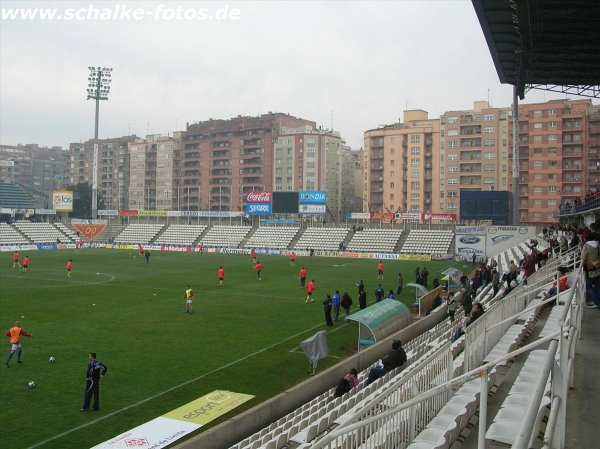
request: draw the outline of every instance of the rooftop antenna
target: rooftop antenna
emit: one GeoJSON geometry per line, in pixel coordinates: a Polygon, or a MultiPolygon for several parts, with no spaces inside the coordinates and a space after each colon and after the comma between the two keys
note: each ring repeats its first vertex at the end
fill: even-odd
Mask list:
{"type": "Polygon", "coordinates": [[[330,112],[330,120],[331,128],[332,132],[334,128],[333,120],[333,116],[334,112],[332,109],[330,112]]]}
{"type": "Polygon", "coordinates": [[[150,123],[148,120],[147,125],[146,135],[147,137],[150,133],[150,123]]]}
{"type": "Polygon", "coordinates": [[[490,102],[490,88],[488,88],[487,93],[487,99],[488,107],[491,107],[490,102]]]}

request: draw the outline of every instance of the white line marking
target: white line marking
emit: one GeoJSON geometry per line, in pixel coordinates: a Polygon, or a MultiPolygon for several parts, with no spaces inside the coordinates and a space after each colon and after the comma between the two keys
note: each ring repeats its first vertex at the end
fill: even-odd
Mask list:
{"type": "Polygon", "coordinates": [[[78,282],[77,280],[71,281],[64,281],[64,279],[52,278],[42,278],[36,277],[24,276],[23,279],[27,278],[32,280],[53,281],[63,281],[63,283],[58,285],[54,284],[34,285],[21,286],[5,287],[1,288],[4,290],[17,289],[21,289],[56,288],[68,287],[70,285],[82,286],[91,285],[95,285],[106,284],[111,282],[115,279],[116,275],[109,275],[105,273],[100,274],[104,276],[108,276],[109,279],[95,282],[78,282]]]}
{"type": "Polygon", "coordinates": [[[82,429],[102,421],[113,416],[148,402],[189,384],[197,381],[205,377],[235,365],[247,359],[262,353],[279,345],[317,328],[323,326],[320,324],[300,332],[270,346],[264,348],[227,364],[189,380],[174,386],[147,398],[103,416],[94,420],[71,429],[33,445],[27,449],[31,449],[39,447],[49,442],[65,436],[82,429]]]}

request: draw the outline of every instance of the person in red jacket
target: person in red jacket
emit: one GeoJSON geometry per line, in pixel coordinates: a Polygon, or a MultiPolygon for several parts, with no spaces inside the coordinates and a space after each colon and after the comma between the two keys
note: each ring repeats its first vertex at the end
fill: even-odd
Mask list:
{"type": "Polygon", "coordinates": [[[25,274],[26,273],[30,262],[29,256],[27,254],[23,260],[23,268],[22,270],[25,274]]]}
{"type": "Polygon", "coordinates": [[[72,259],[69,259],[66,265],[67,275],[67,277],[71,278],[72,264],[72,259]]]}
{"type": "Polygon", "coordinates": [[[32,335],[22,329],[19,321],[16,321],[14,326],[7,331],[5,335],[9,337],[9,342],[11,346],[11,351],[6,359],[5,366],[9,368],[9,363],[15,352],[18,351],[18,359],[17,363],[22,363],[22,347],[20,342],[21,336],[31,337],[32,335]]]}
{"type": "Polygon", "coordinates": [[[257,261],[254,267],[257,273],[258,279],[260,281],[262,280],[261,275],[262,271],[264,267],[262,263],[259,261],[257,261]]]}
{"type": "Polygon", "coordinates": [[[19,269],[21,267],[20,260],[20,255],[18,251],[14,251],[12,258],[13,258],[13,269],[17,267],[18,265],[19,269]]]}
{"type": "Polygon", "coordinates": [[[307,272],[305,268],[303,266],[299,272],[300,286],[300,288],[305,288],[305,283],[307,275],[307,272]]]}
{"type": "Polygon", "coordinates": [[[296,254],[293,250],[292,253],[290,255],[290,260],[291,266],[295,266],[296,254]]]}
{"type": "Polygon", "coordinates": [[[307,296],[305,303],[313,302],[314,298],[313,300],[312,295],[316,288],[315,285],[314,280],[310,280],[306,286],[307,296]]]}
{"type": "Polygon", "coordinates": [[[224,270],[222,266],[220,266],[218,270],[218,281],[219,279],[218,287],[223,286],[224,276],[224,270]]]}
{"type": "Polygon", "coordinates": [[[253,263],[256,265],[257,261],[257,254],[255,249],[252,249],[251,251],[251,255],[253,263]]]}
{"type": "Polygon", "coordinates": [[[377,266],[378,274],[378,279],[383,279],[383,264],[382,260],[380,260],[377,266]]]}

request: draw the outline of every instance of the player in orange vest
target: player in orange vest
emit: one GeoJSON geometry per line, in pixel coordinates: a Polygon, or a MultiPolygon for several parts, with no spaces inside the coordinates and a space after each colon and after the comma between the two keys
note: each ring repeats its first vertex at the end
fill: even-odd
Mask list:
{"type": "Polygon", "coordinates": [[[257,264],[257,254],[255,249],[252,249],[251,251],[251,255],[253,263],[257,264]]]}
{"type": "Polygon", "coordinates": [[[383,264],[382,260],[380,260],[377,266],[378,274],[378,279],[383,279],[383,264]]]}
{"type": "Polygon", "coordinates": [[[71,278],[72,263],[72,259],[69,259],[66,265],[67,275],[67,277],[71,278]]]}
{"type": "Polygon", "coordinates": [[[30,262],[29,256],[27,254],[23,260],[23,268],[22,270],[25,274],[26,273],[30,262]]]}
{"type": "Polygon", "coordinates": [[[315,285],[314,280],[310,280],[312,281],[309,281],[306,288],[307,292],[307,297],[305,303],[312,302],[315,300],[312,297],[312,295],[315,289],[316,289],[315,285]]]}
{"type": "Polygon", "coordinates": [[[21,268],[20,259],[20,255],[18,251],[15,251],[13,254],[12,259],[13,257],[13,269],[17,267],[21,268]]]}
{"type": "Polygon", "coordinates": [[[307,275],[307,272],[305,268],[303,266],[299,272],[300,286],[300,288],[304,288],[307,275]]]}
{"type": "Polygon", "coordinates": [[[259,261],[258,260],[254,267],[257,273],[258,279],[260,281],[262,280],[261,275],[261,273],[264,267],[262,263],[259,261]]]}
{"type": "Polygon", "coordinates": [[[224,277],[224,270],[222,266],[220,266],[218,270],[218,278],[219,282],[218,285],[219,287],[223,285],[224,277]]]}
{"type": "Polygon", "coordinates": [[[294,251],[290,254],[290,258],[291,266],[295,266],[296,254],[294,251]]]}
{"type": "Polygon", "coordinates": [[[17,363],[22,363],[22,347],[20,341],[21,335],[31,337],[32,335],[22,329],[19,321],[16,321],[14,326],[7,331],[6,335],[10,338],[9,342],[11,346],[11,351],[6,360],[5,365],[9,369],[9,363],[15,352],[18,351],[18,359],[17,363]]]}

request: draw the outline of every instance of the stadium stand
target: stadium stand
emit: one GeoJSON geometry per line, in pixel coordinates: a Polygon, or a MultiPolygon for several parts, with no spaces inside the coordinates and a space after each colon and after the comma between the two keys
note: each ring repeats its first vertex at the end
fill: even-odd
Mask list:
{"type": "Polygon", "coordinates": [[[157,244],[178,245],[193,245],[194,243],[206,229],[206,225],[183,225],[171,224],[153,243],[157,244]]]}
{"type": "Polygon", "coordinates": [[[14,228],[9,224],[4,223],[0,223],[0,245],[12,245],[29,244],[30,242],[24,237],[14,228]]]}
{"type": "Polygon", "coordinates": [[[353,252],[378,252],[389,253],[393,252],[401,237],[402,230],[398,229],[388,229],[368,228],[363,230],[355,232],[346,249],[353,252]]]}
{"type": "MultiPolygon", "coordinates": [[[[464,374],[466,335],[450,345],[448,340],[463,314],[460,310],[453,323],[443,320],[404,345],[408,358],[407,366],[402,371],[390,373],[369,386],[365,384],[371,364],[359,374],[361,384],[340,398],[332,398],[334,388],[329,389],[234,445],[231,449],[254,448],[330,448],[337,447],[360,448],[409,448],[414,449],[449,448],[456,440],[464,441],[463,431],[475,427],[481,391],[481,383],[476,370],[464,374]],[[415,393],[427,393],[432,387],[449,385],[442,393],[430,396],[411,411],[393,411],[415,397],[415,393]],[[347,434],[343,429],[351,424],[347,434]]],[[[490,360],[495,363],[500,357],[500,364],[490,367],[488,374],[488,392],[491,398],[502,382],[507,382],[505,372],[499,372],[497,367],[505,365],[509,370],[514,360],[511,351],[521,346],[543,315],[540,299],[550,286],[548,279],[558,265],[568,263],[568,257],[556,257],[540,270],[536,278],[530,276],[528,288],[520,287],[501,300],[502,292],[494,297],[490,285],[481,288],[474,301],[483,303],[494,324],[497,316],[491,310],[512,315],[506,331],[498,334],[497,342],[488,354],[483,354],[481,363],[490,360]],[[533,299],[528,304],[523,298],[533,299]]],[[[534,371],[528,366],[538,366],[550,354],[544,349],[532,352],[513,385],[509,396],[514,396],[515,403],[508,402],[493,420],[499,424],[491,426],[486,436],[492,448],[495,443],[511,444],[517,434],[515,416],[521,417],[519,425],[529,406],[534,407],[537,415],[531,434],[531,439],[537,438],[550,403],[547,394],[550,390],[549,383],[538,407],[531,385],[539,379],[540,370],[534,371]],[[513,407],[519,407],[519,415],[514,415],[513,407]],[[523,389],[528,390],[528,395],[523,398],[523,389]]],[[[577,322],[577,318],[565,319],[565,314],[578,309],[561,306],[557,305],[546,321],[540,336],[557,334],[564,322],[571,325],[577,322]]],[[[580,290],[574,288],[561,294],[563,301],[575,304],[570,298],[580,290]]],[[[514,254],[515,248],[510,248],[506,253],[514,254]]],[[[476,328],[477,321],[468,331],[476,328]]],[[[577,301],[581,305],[582,297],[577,301]]]]}
{"type": "Polygon", "coordinates": [[[349,232],[349,228],[332,228],[325,227],[321,228],[307,228],[294,246],[294,249],[299,250],[312,249],[316,250],[333,251],[339,250],[341,244],[347,236],[349,232]]]}
{"type": "Polygon", "coordinates": [[[211,228],[208,231],[201,240],[201,242],[204,246],[223,247],[237,248],[250,231],[253,228],[245,226],[232,226],[216,225],[211,228]]]}
{"type": "Polygon", "coordinates": [[[0,207],[4,208],[25,209],[31,209],[35,207],[32,198],[26,193],[16,184],[0,181],[0,207]]]}
{"type": "Polygon", "coordinates": [[[77,233],[72,230],[62,223],[58,222],[59,223],[55,223],[55,226],[62,232],[69,237],[72,241],[76,241],[80,240],[80,238],[77,234],[77,233]]]}
{"type": "Polygon", "coordinates": [[[300,229],[297,227],[259,227],[244,245],[247,248],[288,248],[294,238],[298,233],[300,229]]]}
{"type": "Polygon", "coordinates": [[[114,239],[115,243],[134,244],[147,244],[161,231],[165,224],[149,224],[130,224],[114,239]]]}
{"type": "Polygon", "coordinates": [[[433,254],[448,254],[454,238],[454,234],[452,230],[411,230],[404,244],[401,249],[400,253],[433,254]]]}
{"type": "Polygon", "coordinates": [[[27,221],[19,221],[14,224],[16,228],[34,243],[72,243],[72,240],[50,223],[35,223],[27,221]]]}

